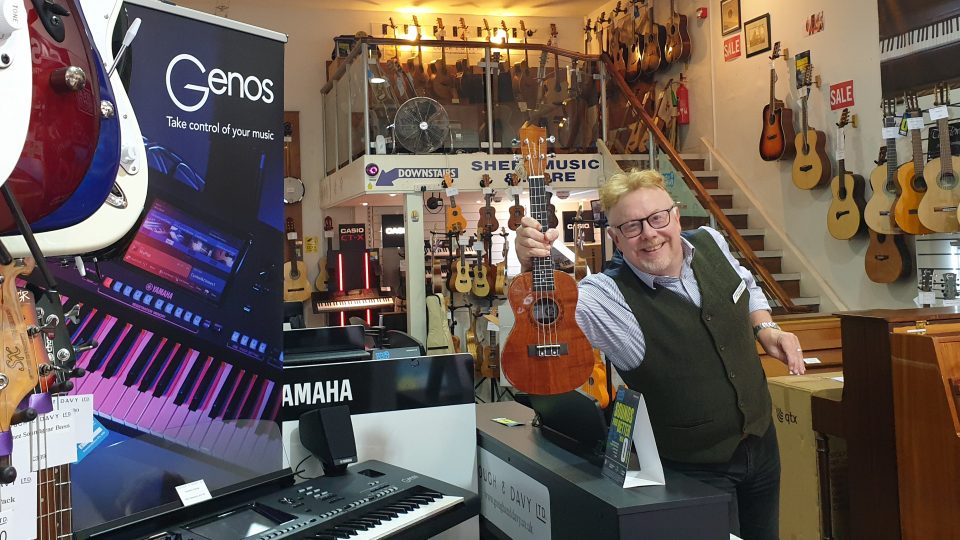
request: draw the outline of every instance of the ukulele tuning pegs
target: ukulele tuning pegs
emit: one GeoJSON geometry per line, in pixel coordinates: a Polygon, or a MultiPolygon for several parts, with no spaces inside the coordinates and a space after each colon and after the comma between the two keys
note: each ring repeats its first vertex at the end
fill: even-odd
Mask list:
{"type": "Polygon", "coordinates": [[[552,152],[551,152],[547,154],[546,153],[546,157],[552,159],[556,157],[556,153],[552,152]]]}
{"type": "Polygon", "coordinates": [[[546,138],[546,140],[547,142],[552,144],[556,142],[556,137],[553,134],[546,138]]]}
{"type": "MultiPolygon", "coordinates": [[[[515,146],[519,146],[520,142],[519,138],[513,138],[511,141],[512,145],[515,146]]],[[[515,156],[515,160],[519,160],[519,158],[515,156]]]]}

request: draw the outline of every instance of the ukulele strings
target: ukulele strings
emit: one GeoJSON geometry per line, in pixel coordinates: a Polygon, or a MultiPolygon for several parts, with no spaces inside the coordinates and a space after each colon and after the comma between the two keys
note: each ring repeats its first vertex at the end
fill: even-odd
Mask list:
{"type": "MultiPolygon", "coordinates": [[[[529,196],[531,216],[538,221],[541,221],[541,216],[537,207],[539,199],[538,195],[540,186],[535,183],[535,175],[531,174],[527,178],[530,192],[529,196]]],[[[538,349],[545,344],[545,330],[539,319],[538,307],[540,304],[540,298],[535,294],[535,299],[532,307],[537,330],[537,341],[538,349]]],[[[533,276],[532,283],[533,292],[537,293],[538,283],[542,278],[543,274],[543,258],[539,257],[534,260],[533,276]]],[[[528,138],[524,140],[531,172],[534,172],[535,149],[533,148],[532,143],[528,138]]],[[[540,154],[537,149],[536,154],[540,154]]]]}
{"type": "MultiPolygon", "coordinates": [[[[538,137],[536,151],[537,163],[541,165],[539,170],[536,201],[538,208],[536,209],[538,218],[542,218],[541,222],[544,234],[549,224],[549,218],[547,214],[546,197],[546,183],[542,163],[545,158],[543,137],[538,137]]],[[[541,296],[538,300],[542,313],[548,320],[547,324],[543,325],[543,340],[540,345],[552,346],[557,342],[556,335],[556,327],[553,319],[551,306],[555,305],[554,287],[548,287],[545,295],[541,289],[541,296]],[[547,301],[542,303],[543,298],[547,301]]],[[[552,256],[540,258],[540,268],[541,288],[547,286],[548,278],[552,279],[552,256]]]]}

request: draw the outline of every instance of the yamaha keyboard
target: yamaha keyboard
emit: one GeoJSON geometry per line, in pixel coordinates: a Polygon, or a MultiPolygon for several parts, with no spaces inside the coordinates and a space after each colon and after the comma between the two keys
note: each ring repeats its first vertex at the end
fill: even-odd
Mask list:
{"type": "Polygon", "coordinates": [[[144,523],[90,536],[99,539],[110,538],[162,540],[220,540],[331,539],[348,538],[362,540],[386,538],[405,539],[428,538],[477,515],[480,507],[478,494],[402,468],[371,460],[351,466],[344,475],[320,477],[292,486],[292,473],[268,487],[258,486],[207,501],[188,508],[180,508],[166,519],[160,519],[162,530],[157,531],[155,518],[150,520],[153,528],[144,523]]]}

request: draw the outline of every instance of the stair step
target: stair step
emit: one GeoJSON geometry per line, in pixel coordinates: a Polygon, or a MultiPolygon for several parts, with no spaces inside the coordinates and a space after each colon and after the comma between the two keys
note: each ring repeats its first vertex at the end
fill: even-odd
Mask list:
{"type": "Polygon", "coordinates": [[[791,298],[800,297],[800,280],[801,276],[800,273],[776,273],[771,275],[791,298]]]}
{"type": "Polygon", "coordinates": [[[737,229],[744,229],[748,228],[749,213],[747,209],[739,208],[727,208],[722,211],[737,229]]]}
{"type": "Polygon", "coordinates": [[[726,189],[707,189],[707,191],[721,209],[728,209],[733,207],[733,191],[726,189]]]}
{"type": "MultiPolygon", "coordinates": [[[[753,252],[770,274],[782,273],[782,267],[781,263],[782,257],[782,250],[763,250],[753,252]]],[[[742,262],[744,258],[737,256],[740,254],[735,252],[733,256],[742,262]]]]}
{"type": "MultiPolygon", "coordinates": [[[[813,312],[819,312],[820,301],[820,297],[793,297],[791,299],[794,304],[798,306],[804,306],[813,309],[813,312]]],[[[780,306],[779,302],[774,299],[770,299],[769,302],[771,306],[773,314],[778,315],[788,313],[780,306]]]]}
{"type": "MultiPolygon", "coordinates": [[[[742,236],[750,247],[755,251],[764,249],[764,242],[766,230],[761,228],[762,229],[737,229],[738,233],[742,236]]],[[[726,233],[721,230],[722,234],[726,235],[726,233]]]]}

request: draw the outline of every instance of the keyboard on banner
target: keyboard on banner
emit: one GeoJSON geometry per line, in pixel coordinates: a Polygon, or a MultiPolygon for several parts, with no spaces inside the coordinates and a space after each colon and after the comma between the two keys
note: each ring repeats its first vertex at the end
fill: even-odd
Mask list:
{"type": "Polygon", "coordinates": [[[132,538],[216,540],[231,538],[245,538],[250,540],[299,539],[331,539],[348,538],[362,540],[387,538],[404,539],[428,538],[479,514],[479,499],[476,494],[433,478],[381,462],[371,460],[351,466],[343,476],[326,476],[263,493],[262,488],[257,494],[246,498],[239,494],[224,501],[213,500],[191,507],[190,517],[174,526],[145,534],[141,528],[110,531],[110,538],[132,538]]]}
{"type": "Polygon", "coordinates": [[[932,86],[937,83],[955,78],[955,59],[960,53],[960,15],[953,15],[937,21],[881,40],[880,45],[882,90],[885,95],[898,95],[905,91],[932,86]]]}
{"type": "Polygon", "coordinates": [[[65,312],[77,305],[81,305],[79,321],[72,329],[71,340],[75,346],[95,342],[98,346],[79,354],[75,365],[88,373],[75,381],[74,394],[92,394],[97,415],[136,430],[200,452],[229,459],[241,451],[248,460],[248,453],[276,450],[269,440],[277,434],[263,427],[277,417],[280,404],[280,386],[273,381],[280,371],[254,362],[242,365],[236,362],[243,357],[198,341],[194,333],[182,332],[142,312],[114,302],[85,309],[83,296],[91,293],[71,291],[75,296],[65,298],[65,312]]]}
{"type": "Polygon", "coordinates": [[[882,40],[880,44],[881,62],[888,61],[912,54],[953,44],[960,41],[960,16],[955,16],[882,40]]]}

